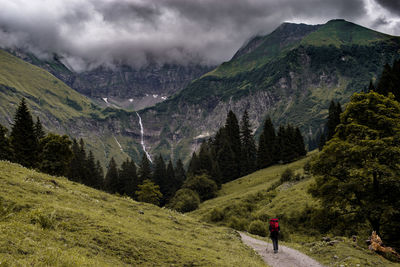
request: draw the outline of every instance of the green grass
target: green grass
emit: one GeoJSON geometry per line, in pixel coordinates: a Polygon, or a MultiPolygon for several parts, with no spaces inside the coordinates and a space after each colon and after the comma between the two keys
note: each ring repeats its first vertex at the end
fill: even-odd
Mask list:
{"type": "Polygon", "coordinates": [[[241,243],[240,238],[233,230],[200,222],[195,219],[167,209],[163,209],[149,204],[136,202],[128,198],[112,195],[71,182],[64,178],[50,176],[7,162],[0,161],[0,266],[140,266],[265,266],[260,258],[250,249],[241,243]]]}
{"type": "MultiPolygon", "coordinates": [[[[400,264],[392,263],[367,249],[363,237],[360,236],[358,242],[353,242],[350,237],[335,236],[331,234],[326,235],[339,242],[332,246],[326,242],[320,241],[323,235],[315,230],[311,230],[307,235],[301,228],[294,225],[289,225],[290,219],[296,216],[304,210],[310,207],[319,207],[319,203],[307,192],[310,185],[314,181],[313,177],[304,174],[303,166],[317,152],[313,151],[305,158],[286,165],[276,165],[253,173],[249,175],[223,185],[217,198],[206,201],[200,205],[199,209],[189,214],[195,218],[218,225],[226,225],[242,230],[249,230],[249,226],[252,221],[260,220],[265,222],[265,228],[269,218],[274,217],[280,218],[282,237],[285,241],[283,244],[297,249],[328,266],[337,266],[341,265],[348,266],[383,266],[400,266],[400,264]],[[302,175],[304,179],[280,184],[279,182],[282,172],[288,168],[292,169],[296,173],[302,175]],[[275,184],[276,189],[270,189],[275,184]]],[[[268,241],[268,237],[258,237],[268,241]]]]}

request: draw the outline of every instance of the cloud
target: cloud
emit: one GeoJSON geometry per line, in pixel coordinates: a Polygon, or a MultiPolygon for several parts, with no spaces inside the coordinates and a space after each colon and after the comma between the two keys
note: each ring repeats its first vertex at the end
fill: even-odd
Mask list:
{"type": "Polygon", "coordinates": [[[400,1],[396,0],[377,0],[376,2],[378,3],[389,11],[398,15],[400,15],[400,1]]]}
{"type": "Polygon", "coordinates": [[[161,64],[168,63],[188,64],[192,63],[209,64],[217,64],[230,59],[246,40],[255,35],[269,33],[284,21],[311,23],[311,24],[322,23],[334,18],[342,18],[369,26],[375,26],[384,31],[396,32],[392,22],[393,15],[386,13],[377,17],[369,14],[368,8],[375,4],[372,0],[338,0],[334,1],[310,0],[222,0],[102,0],[0,0],[0,46],[6,47],[13,46],[22,47],[42,57],[56,53],[64,57],[64,61],[78,71],[93,68],[100,65],[110,66],[120,63],[129,64],[136,67],[141,67],[152,62],[161,64]],[[377,23],[386,21],[389,23],[377,23]]]}

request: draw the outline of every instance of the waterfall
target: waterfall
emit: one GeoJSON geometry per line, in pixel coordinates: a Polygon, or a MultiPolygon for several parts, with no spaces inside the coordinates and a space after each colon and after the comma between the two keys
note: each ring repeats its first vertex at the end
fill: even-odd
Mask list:
{"type": "Polygon", "coordinates": [[[141,130],[141,143],[143,150],[145,153],[150,162],[153,163],[149,153],[147,152],[146,147],[144,141],[144,131],[143,127],[142,120],[139,114],[136,112],[137,115],[139,119],[139,123],[141,130]]]}

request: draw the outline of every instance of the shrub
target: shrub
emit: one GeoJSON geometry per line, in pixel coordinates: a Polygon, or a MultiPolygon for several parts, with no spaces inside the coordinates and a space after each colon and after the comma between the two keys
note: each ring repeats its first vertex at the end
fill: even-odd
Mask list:
{"type": "Polygon", "coordinates": [[[187,188],[192,190],[198,193],[199,196],[201,201],[202,201],[215,197],[218,189],[217,185],[214,181],[210,179],[208,175],[204,174],[200,175],[198,175],[190,177],[186,180],[183,186],[183,188],[187,188]]]}
{"type": "Polygon", "coordinates": [[[229,221],[228,224],[229,227],[237,230],[242,231],[246,230],[248,223],[248,221],[247,220],[243,218],[239,218],[235,216],[231,216],[233,217],[230,217],[228,221],[229,221]]]}
{"type": "Polygon", "coordinates": [[[43,229],[53,229],[53,230],[57,228],[58,224],[56,216],[55,211],[49,214],[45,214],[38,210],[37,210],[33,212],[31,220],[31,223],[35,224],[39,224],[43,229]]]}
{"type": "Polygon", "coordinates": [[[197,209],[200,203],[200,199],[198,193],[190,189],[184,188],[179,190],[178,190],[167,206],[171,208],[180,212],[189,212],[194,210],[197,209]]]}
{"type": "Polygon", "coordinates": [[[213,222],[218,222],[223,220],[224,218],[224,214],[223,210],[222,210],[219,208],[214,208],[211,212],[210,216],[210,220],[213,222]]]}
{"type": "Polygon", "coordinates": [[[267,224],[260,220],[255,220],[250,223],[248,230],[250,233],[265,237],[266,235],[267,237],[267,224]]]}
{"type": "Polygon", "coordinates": [[[293,171],[291,169],[287,168],[281,175],[280,182],[283,183],[289,181],[291,181],[293,179],[294,175],[293,171]]]}
{"type": "Polygon", "coordinates": [[[311,167],[310,161],[307,161],[303,167],[304,173],[307,175],[311,174],[310,173],[311,167]]]}

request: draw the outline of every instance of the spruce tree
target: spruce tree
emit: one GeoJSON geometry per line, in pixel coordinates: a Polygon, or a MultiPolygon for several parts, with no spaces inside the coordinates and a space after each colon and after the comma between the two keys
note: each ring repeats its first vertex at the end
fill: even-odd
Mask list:
{"type": "Polygon", "coordinates": [[[97,183],[94,187],[98,189],[103,189],[104,187],[104,172],[99,160],[97,160],[96,163],[96,171],[97,183]]]}
{"type": "Polygon", "coordinates": [[[40,139],[44,138],[46,134],[45,133],[43,129],[43,127],[39,117],[38,116],[34,127],[34,129],[35,135],[38,141],[40,141],[40,139]]]}
{"type": "Polygon", "coordinates": [[[119,174],[119,179],[120,183],[119,188],[119,192],[121,195],[125,195],[124,194],[133,198],[136,191],[137,191],[138,187],[138,178],[137,173],[136,166],[134,162],[128,158],[127,160],[122,163],[121,168],[119,174]]]}
{"type": "Polygon", "coordinates": [[[84,184],[98,189],[102,188],[103,182],[103,172],[102,170],[99,162],[96,163],[96,161],[92,151],[89,151],[88,157],[87,157],[85,166],[87,173],[87,178],[83,180],[84,184]]]}
{"type": "Polygon", "coordinates": [[[194,175],[198,175],[202,173],[200,162],[200,161],[196,153],[197,152],[193,152],[192,157],[189,163],[188,170],[188,174],[194,175]]]}
{"type": "Polygon", "coordinates": [[[297,126],[295,129],[295,135],[296,149],[298,156],[304,156],[307,154],[307,150],[306,152],[303,136],[301,134],[300,130],[297,126]]]}
{"type": "Polygon", "coordinates": [[[336,127],[340,124],[340,115],[342,112],[341,108],[340,103],[337,103],[337,104],[332,100],[330,104],[329,109],[328,120],[326,126],[327,131],[326,136],[326,141],[329,141],[333,136],[335,132],[336,127]]]}
{"type": "Polygon", "coordinates": [[[166,192],[164,196],[165,202],[166,203],[173,197],[175,193],[179,188],[180,187],[175,175],[175,171],[171,160],[170,160],[167,166],[166,171],[166,192]]]}
{"type": "Polygon", "coordinates": [[[221,182],[224,183],[231,181],[237,178],[238,178],[237,168],[237,164],[235,160],[235,155],[230,146],[228,140],[224,140],[222,143],[222,148],[218,151],[217,156],[217,160],[221,174],[221,182]]]}
{"type": "Polygon", "coordinates": [[[107,172],[105,178],[105,190],[111,193],[116,193],[119,185],[119,178],[117,165],[113,157],[112,157],[109,164],[107,172]]]}
{"type": "Polygon", "coordinates": [[[176,164],[175,171],[175,176],[177,183],[177,188],[181,188],[182,185],[186,179],[186,174],[183,163],[182,162],[179,158],[176,164]]]}
{"type": "Polygon", "coordinates": [[[9,139],[7,135],[8,129],[0,124],[0,160],[11,160],[12,158],[12,154],[11,145],[9,139]]]}
{"type": "Polygon", "coordinates": [[[210,142],[206,141],[204,141],[201,146],[198,158],[199,162],[199,172],[194,174],[207,173],[205,174],[211,175],[212,171],[213,164],[212,163],[213,160],[212,159],[211,151],[210,142]]]}
{"type": "Polygon", "coordinates": [[[162,192],[163,197],[160,202],[161,206],[165,204],[165,199],[167,191],[168,191],[166,177],[166,166],[164,161],[161,155],[160,155],[155,159],[154,164],[155,164],[154,169],[152,180],[155,184],[159,185],[160,189],[161,194],[162,192]]]}
{"type": "Polygon", "coordinates": [[[241,148],[240,131],[239,124],[236,116],[231,109],[228,113],[224,129],[228,143],[227,143],[231,150],[233,154],[233,162],[228,164],[234,169],[231,171],[232,175],[232,179],[238,178],[240,175],[241,152],[241,148]]]}
{"type": "Polygon", "coordinates": [[[246,109],[242,117],[240,128],[241,146],[241,176],[246,175],[254,171],[255,171],[256,167],[257,151],[254,139],[252,132],[247,109],[246,109]]]}
{"type": "Polygon", "coordinates": [[[49,133],[46,137],[41,139],[40,144],[42,151],[40,156],[41,160],[39,164],[39,169],[44,172],[52,175],[63,176],[67,174],[68,169],[72,156],[72,152],[70,147],[71,141],[68,136],[64,135],[62,136],[55,134],[49,133]]]}
{"type": "Polygon", "coordinates": [[[259,143],[257,151],[257,167],[260,169],[265,168],[271,164],[272,160],[270,153],[268,153],[265,140],[264,133],[261,133],[260,137],[259,138],[259,143]]]}
{"type": "Polygon", "coordinates": [[[145,179],[150,180],[152,177],[151,167],[150,163],[151,164],[145,153],[144,153],[142,157],[142,160],[139,167],[138,176],[138,184],[142,184],[145,179]]]}
{"type": "Polygon", "coordinates": [[[38,143],[35,134],[34,124],[30,113],[27,106],[24,97],[20,103],[16,112],[12,126],[10,138],[12,148],[14,153],[13,157],[15,162],[19,163],[24,166],[29,168],[37,166],[38,143]]]}

